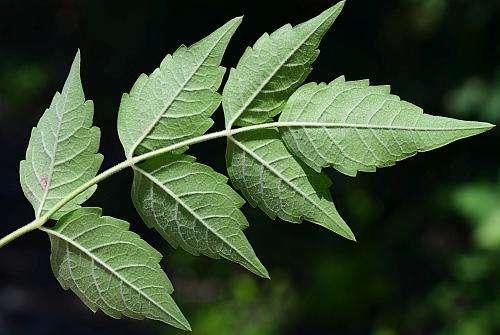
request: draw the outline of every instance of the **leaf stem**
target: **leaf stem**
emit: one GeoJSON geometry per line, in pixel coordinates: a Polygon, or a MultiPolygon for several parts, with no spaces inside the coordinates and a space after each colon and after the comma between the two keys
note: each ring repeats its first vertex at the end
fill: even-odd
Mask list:
{"type": "MultiPolygon", "coordinates": [[[[370,128],[377,127],[383,129],[410,131],[420,130],[425,131],[442,131],[451,129],[433,128],[427,128],[423,129],[411,127],[377,126],[370,125],[343,123],[303,122],[297,122],[274,122],[218,131],[182,141],[178,143],[134,157],[128,159],[104,171],[74,190],[42,216],[36,219],[30,223],[20,228],[0,239],[0,248],[17,238],[31,231],[41,227],[58,211],[74,198],[86,190],[118,172],[143,161],[172,151],[187,146],[208,141],[213,139],[232,136],[241,133],[260,129],[286,127],[308,127],[331,128],[370,128]]],[[[483,123],[475,128],[489,129],[494,125],[483,123]]]]}
{"type": "Polygon", "coordinates": [[[30,223],[14,231],[0,239],[0,247],[2,247],[19,237],[35,229],[39,228],[39,219],[36,219],[30,223]]]}
{"type": "Polygon", "coordinates": [[[180,142],[151,152],[130,158],[102,172],[77,188],[70,193],[42,216],[36,219],[27,225],[23,226],[4,237],[0,239],[0,249],[17,238],[31,231],[39,228],[49,221],[52,216],[74,198],[94,185],[125,169],[150,158],[158,156],[183,147],[211,140],[216,138],[227,137],[229,132],[225,130],[211,133],[186,140],[180,142]]]}

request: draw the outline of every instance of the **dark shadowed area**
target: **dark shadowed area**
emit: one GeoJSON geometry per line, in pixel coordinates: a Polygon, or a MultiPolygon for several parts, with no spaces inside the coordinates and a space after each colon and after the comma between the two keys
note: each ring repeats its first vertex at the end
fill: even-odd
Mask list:
{"type": "MultiPolygon", "coordinates": [[[[273,280],[259,279],[232,262],[192,256],[180,249],[175,250],[142,223],[130,200],[131,171],[125,171],[102,183],[88,204],[103,207],[105,214],[131,221],[131,228],[164,254],[162,265],[175,286],[174,297],[193,327],[195,335],[300,335],[304,334],[381,335],[484,335],[500,333],[500,135],[498,127],[489,132],[407,160],[374,173],[361,173],[354,179],[329,169],[333,184],[331,191],[337,207],[357,236],[358,243],[349,242],[320,227],[306,222],[300,225],[271,220],[248,205],[243,208],[251,225],[245,232],[273,280]]],[[[193,44],[236,15],[246,15],[222,62],[227,68],[235,66],[243,51],[265,32],[271,32],[286,23],[296,24],[316,15],[335,2],[326,0],[248,1],[199,0],[189,1],[71,1],[0,0],[0,147],[2,151],[0,173],[1,236],[33,220],[33,209],[23,195],[18,180],[18,165],[24,157],[30,133],[57,90],[61,89],[77,48],[82,52],[82,79],[87,98],[95,102],[94,124],[102,130],[101,151],[105,157],[103,169],[119,162],[125,157],[116,132],[116,118],[122,92],[128,92],[141,72],[150,73],[167,53],[172,53],[181,44],[193,44]]],[[[395,94],[418,105],[431,114],[496,123],[500,122],[500,2],[495,0],[404,0],[384,1],[350,0],[321,45],[321,54],[308,81],[327,82],[343,74],[349,80],[369,78],[373,84],[390,84],[395,94]]],[[[49,268],[50,244],[45,234],[36,230],[0,250],[0,335],[91,334],[182,334],[176,329],[153,321],[115,320],[87,309],[73,293],[63,291],[49,268]]],[[[189,152],[225,175],[223,139],[193,146],[189,152]]],[[[216,130],[224,126],[222,109],[215,112],[216,130]]]]}

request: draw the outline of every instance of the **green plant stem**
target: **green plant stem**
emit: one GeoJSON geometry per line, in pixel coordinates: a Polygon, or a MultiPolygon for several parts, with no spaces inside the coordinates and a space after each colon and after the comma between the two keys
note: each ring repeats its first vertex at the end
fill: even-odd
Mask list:
{"type": "Polygon", "coordinates": [[[70,201],[83,192],[94,185],[104,180],[118,172],[150,158],[158,156],[183,147],[207,141],[218,138],[226,137],[234,134],[257,129],[264,128],[275,127],[271,124],[244,127],[231,130],[225,130],[211,133],[177,143],[169,146],[134,157],[128,159],[102,172],[79,187],[74,190],[42,216],[38,218],[26,225],[19,228],[11,233],[0,239],[0,248],[21,236],[31,231],[39,228],[49,221],[53,215],[70,201]]]}
{"type": "MultiPolygon", "coordinates": [[[[50,210],[42,216],[36,219],[30,223],[20,228],[0,239],[0,248],[19,237],[31,231],[39,228],[49,221],[52,216],[70,201],[83,192],[94,185],[104,180],[118,172],[150,158],[158,156],[183,147],[207,141],[218,138],[229,137],[237,134],[254,130],[269,128],[290,127],[349,128],[368,128],[368,126],[345,123],[298,122],[273,122],[270,123],[255,125],[232,129],[228,129],[203,135],[174,144],[163,148],[130,158],[104,171],[77,188],[60,201],[50,210]]],[[[397,127],[397,130],[416,130],[411,127],[397,127]]],[[[383,128],[391,129],[395,128],[391,126],[383,128]]],[[[449,130],[439,128],[434,130],[449,130]]]]}
{"type": "Polygon", "coordinates": [[[31,231],[42,227],[53,215],[70,201],[84,191],[96,184],[108,178],[116,173],[147,159],[190,145],[207,141],[213,139],[227,136],[228,131],[219,131],[183,141],[173,145],[138,156],[126,160],[104,171],[74,190],[42,216],[28,224],[14,231],[1,239],[0,240],[0,248],[17,238],[31,231]]]}

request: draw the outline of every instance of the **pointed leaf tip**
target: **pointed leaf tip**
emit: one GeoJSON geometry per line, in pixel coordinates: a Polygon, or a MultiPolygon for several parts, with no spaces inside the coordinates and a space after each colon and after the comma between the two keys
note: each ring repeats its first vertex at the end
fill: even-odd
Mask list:
{"type": "Polygon", "coordinates": [[[235,125],[242,126],[270,122],[273,116],[277,115],[290,95],[301,85],[312,70],[312,64],[319,54],[318,47],[322,38],[337,18],[343,6],[343,1],[323,11],[316,17],[295,26],[287,24],[270,34],[264,33],[252,47],[247,48],[235,69],[230,71],[229,77],[223,91],[223,106],[227,129],[235,125]]]}
{"type": "Polygon", "coordinates": [[[475,131],[475,135],[479,134],[492,130],[496,125],[490,123],[484,122],[466,121],[469,122],[470,122],[471,126],[469,129],[471,131],[475,131]]]}
{"type": "Polygon", "coordinates": [[[243,16],[239,16],[232,19],[226,23],[220,28],[218,29],[222,30],[226,30],[226,32],[225,34],[229,36],[230,39],[232,36],[239,27],[243,20],[243,16]]]}
{"type": "Polygon", "coordinates": [[[243,15],[239,16],[238,16],[232,19],[232,20],[229,22],[234,21],[241,23],[244,17],[243,15]]]}
{"type": "Polygon", "coordinates": [[[350,234],[348,238],[348,239],[354,242],[357,242],[357,240],[353,232],[351,231],[350,230],[350,234]]]}
{"type": "MultiPolygon", "coordinates": [[[[44,113],[32,133],[24,160],[20,163],[20,180],[22,188],[27,198],[33,206],[36,218],[42,216],[49,211],[61,200],[68,196],[71,191],[77,188],[95,176],[100,167],[103,157],[98,153],[100,136],[98,128],[92,127],[93,111],[93,106],[90,101],[86,101],[80,77],[80,53],[78,49],[61,92],[56,93],[49,107],[44,113]]],[[[97,187],[93,186],[72,200],[51,217],[56,220],[65,213],[75,209],[90,197],[97,187]]]]}
{"type": "Polygon", "coordinates": [[[161,254],[129,229],[129,223],[109,216],[102,216],[102,210],[98,208],[82,208],[71,212],[62,217],[52,229],[42,228],[50,237],[52,249],[51,263],[54,274],[64,289],[70,289],[94,312],[99,309],[106,314],[116,318],[124,316],[136,319],[147,318],[163,322],[184,330],[191,330],[190,325],[170,295],[173,291],[172,284],[159,265],[161,254]]]}
{"type": "Polygon", "coordinates": [[[268,271],[260,262],[259,266],[260,267],[256,269],[255,273],[259,275],[261,277],[265,279],[271,279],[268,271]]]}
{"type": "Polygon", "coordinates": [[[340,216],[330,198],[328,190],[329,180],[326,175],[315,172],[307,166],[301,164],[289,153],[276,130],[268,129],[235,135],[229,138],[226,155],[228,173],[235,187],[240,190],[247,199],[254,207],[258,207],[273,219],[277,217],[292,223],[300,223],[305,220],[315,223],[348,239],[354,239],[354,235],[345,222],[340,216]]]}
{"type": "Polygon", "coordinates": [[[178,329],[190,332],[192,332],[192,329],[188,321],[184,318],[183,320],[180,320],[178,325],[175,326],[178,328],[178,329]]]}
{"type": "Polygon", "coordinates": [[[346,1],[344,0],[343,0],[330,7],[323,12],[330,12],[333,14],[334,12],[337,17],[343,9],[345,5],[346,1]]]}
{"type": "Polygon", "coordinates": [[[77,68],[79,72],[80,68],[81,60],[81,54],[80,49],[77,49],[77,51],[75,55],[74,59],[72,63],[71,69],[72,71],[75,67],[75,71],[77,68]]]}
{"type": "Polygon", "coordinates": [[[338,213],[335,210],[335,213],[337,217],[333,224],[331,222],[327,224],[323,225],[323,226],[333,232],[338,234],[343,237],[351,241],[357,242],[355,241],[357,241],[355,236],[351,229],[338,213]]]}
{"type": "Polygon", "coordinates": [[[486,131],[488,131],[496,127],[496,125],[494,124],[488,123],[484,122],[486,123],[482,123],[484,124],[484,129],[485,127],[486,131]]]}
{"type": "Polygon", "coordinates": [[[219,106],[221,98],[217,91],[223,80],[225,70],[220,64],[228,43],[241,22],[241,18],[237,17],[226,23],[208,36],[188,47],[181,47],[171,55],[165,57],[158,68],[148,76],[144,74],[139,77],[128,95],[124,96],[121,101],[118,116],[118,133],[127,157],[141,154],[192,138],[204,134],[213,124],[212,115],[219,106]],[[185,127],[189,124],[194,127],[185,127]]]}
{"type": "Polygon", "coordinates": [[[230,31],[231,35],[233,34],[242,22],[243,18],[243,16],[237,16],[239,17],[235,17],[227,22],[222,26],[218,29],[222,30],[226,30],[230,31]],[[230,27],[229,29],[226,27],[230,27]]]}
{"type": "Polygon", "coordinates": [[[174,247],[180,247],[194,255],[203,254],[210,257],[217,258],[221,257],[238,263],[257,275],[265,278],[269,276],[267,271],[255,254],[243,231],[248,225],[247,220],[239,209],[244,203],[243,199],[227,184],[227,178],[207,166],[196,162],[194,157],[179,154],[150,159],[143,164],[135,167],[132,195],[133,202],[141,217],[148,226],[154,228],[174,247]]]}
{"type": "Polygon", "coordinates": [[[279,119],[280,122],[294,122],[302,127],[279,128],[284,140],[291,152],[317,172],[329,165],[348,176],[355,176],[358,171],[373,172],[378,168],[388,167],[419,152],[429,151],[461,139],[482,133],[492,128],[490,123],[459,120],[425,114],[421,108],[402,100],[397,96],[390,93],[388,86],[369,86],[368,80],[356,81],[346,81],[342,76],[327,85],[305,85],[294,93],[288,101],[279,119]]]}

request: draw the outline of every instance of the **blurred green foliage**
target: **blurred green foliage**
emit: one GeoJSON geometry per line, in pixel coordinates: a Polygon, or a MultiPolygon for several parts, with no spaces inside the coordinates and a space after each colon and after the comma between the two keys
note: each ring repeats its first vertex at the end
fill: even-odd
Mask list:
{"type": "Polygon", "coordinates": [[[9,98],[10,108],[6,108],[5,112],[14,110],[26,103],[26,98],[32,98],[38,95],[38,93],[48,82],[48,73],[40,64],[20,61],[8,60],[0,64],[0,92],[9,98]]]}
{"type": "Polygon", "coordinates": [[[481,335],[496,334],[500,332],[500,321],[498,317],[500,310],[500,289],[497,284],[500,279],[500,182],[481,182],[477,181],[458,187],[452,191],[452,205],[456,212],[461,214],[467,221],[470,231],[469,246],[452,261],[452,271],[448,277],[433,288],[427,298],[426,303],[437,312],[442,319],[444,326],[439,333],[445,335],[458,335],[476,334],[481,335]]]}
{"type": "Polygon", "coordinates": [[[447,96],[446,103],[447,108],[450,112],[458,117],[466,118],[475,117],[489,120],[492,122],[498,122],[500,118],[500,68],[494,71],[493,79],[489,81],[476,77],[467,78],[458,88],[447,96]]]}
{"type": "MultiPolygon", "coordinates": [[[[253,276],[246,274],[230,277],[222,293],[217,299],[211,300],[197,306],[190,311],[190,324],[201,333],[207,334],[230,335],[236,334],[247,335],[267,335],[280,334],[282,329],[287,323],[288,318],[293,314],[293,306],[297,303],[295,293],[291,290],[289,281],[285,277],[278,275],[273,279],[273,283],[264,289],[260,288],[253,276]]],[[[162,334],[183,334],[183,332],[166,328],[162,334]]]]}

